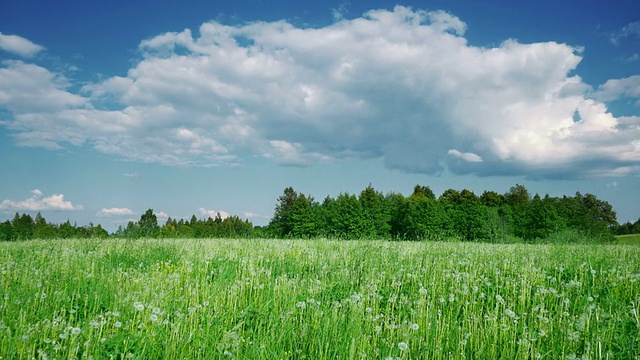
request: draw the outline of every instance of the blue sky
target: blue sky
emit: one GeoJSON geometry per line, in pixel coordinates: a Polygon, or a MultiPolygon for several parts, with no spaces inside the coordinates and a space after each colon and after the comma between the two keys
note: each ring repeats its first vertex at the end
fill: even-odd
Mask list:
{"type": "Polygon", "coordinates": [[[4,0],[0,6],[0,220],[11,218],[15,212],[42,213],[51,222],[100,223],[111,231],[152,207],[160,219],[235,214],[263,226],[271,218],[277,198],[287,186],[320,199],[345,192],[357,193],[369,184],[381,191],[409,194],[415,184],[428,185],[439,195],[448,188],[505,192],[518,182],[534,193],[558,195],[590,192],[614,205],[619,221],[635,221],[640,214],[640,5],[635,1],[409,1],[401,3],[385,1],[239,1],[233,2],[172,0],[123,2],[4,0]]]}

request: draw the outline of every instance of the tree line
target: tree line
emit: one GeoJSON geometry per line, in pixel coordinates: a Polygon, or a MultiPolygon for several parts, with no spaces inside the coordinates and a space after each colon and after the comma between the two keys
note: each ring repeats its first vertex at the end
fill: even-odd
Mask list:
{"type": "Polygon", "coordinates": [[[169,217],[163,226],[159,226],[157,218],[152,209],[148,209],[141,217],[138,222],[130,221],[125,228],[119,227],[113,236],[127,238],[155,237],[166,238],[228,238],[249,237],[253,235],[254,227],[252,223],[247,220],[243,220],[237,216],[230,216],[223,219],[219,212],[215,218],[199,219],[194,215],[187,222],[183,219],[177,220],[169,217]]]}
{"type": "Polygon", "coordinates": [[[154,238],[233,238],[254,236],[260,228],[255,229],[252,223],[247,220],[243,220],[236,216],[227,217],[223,219],[219,213],[215,218],[199,219],[194,215],[187,221],[168,218],[164,225],[159,225],[158,220],[152,209],[148,209],[137,221],[129,221],[126,226],[119,226],[115,232],[110,234],[99,225],[91,223],[87,226],[72,225],[69,220],[59,225],[47,222],[45,218],[38,212],[34,219],[31,215],[16,213],[13,219],[0,223],[0,241],[9,241],[35,239],[93,238],[102,238],[113,237],[134,239],[143,237],[154,238]]]}
{"type": "Polygon", "coordinates": [[[556,197],[533,195],[522,185],[517,184],[503,194],[486,190],[479,196],[469,190],[446,189],[438,198],[428,186],[416,185],[409,197],[393,192],[384,194],[369,185],[358,194],[342,193],[335,198],[328,196],[319,202],[311,196],[296,192],[292,187],[287,187],[277,200],[273,217],[267,227],[255,226],[249,221],[232,215],[223,219],[219,213],[214,218],[198,219],[194,214],[189,220],[168,218],[162,226],[151,208],[136,221],[131,221],[110,234],[99,225],[78,226],[67,221],[59,225],[50,223],[38,212],[34,218],[30,215],[16,213],[13,219],[0,223],[0,241],[65,238],[103,238],[107,237],[132,238],[231,238],[246,237],[307,238],[320,237],[352,239],[438,240],[454,238],[467,241],[504,242],[531,241],[556,237],[560,242],[582,237],[604,241],[612,240],[615,234],[640,233],[640,220],[619,225],[616,220],[616,214],[611,205],[591,194],[556,197]]]}
{"type": "Polygon", "coordinates": [[[357,195],[344,193],[335,198],[327,197],[320,202],[311,196],[296,192],[292,187],[287,187],[277,201],[274,215],[267,229],[273,236],[301,238],[315,237],[360,238],[375,238],[405,240],[432,240],[455,238],[468,241],[511,242],[520,240],[529,241],[548,238],[559,233],[565,236],[571,234],[592,239],[611,240],[617,228],[616,214],[611,205],[592,194],[556,197],[533,195],[522,185],[515,185],[504,194],[486,190],[479,196],[467,189],[461,190],[448,189],[438,198],[428,186],[416,185],[411,195],[407,197],[397,193],[382,194],[370,185],[357,195]]]}
{"type": "Polygon", "coordinates": [[[91,223],[87,226],[79,226],[76,224],[71,224],[69,220],[61,224],[48,223],[39,211],[34,217],[26,213],[22,214],[16,213],[13,219],[0,223],[0,241],[7,241],[37,239],[83,238],[106,238],[110,234],[99,225],[95,225],[91,223]]]}

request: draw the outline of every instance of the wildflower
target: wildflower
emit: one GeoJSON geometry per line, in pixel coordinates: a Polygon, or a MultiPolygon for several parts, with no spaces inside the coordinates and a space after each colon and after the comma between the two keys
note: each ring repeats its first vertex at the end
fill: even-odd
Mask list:
{"type": "Polygon", "coordinates": [[[134,302],[133,307],[134,305],[134,308],[138,311],[143,311],[145,307],[144,306],[142,303],[138,302],[134,302]]]}
{"type": "Polygon", "coordinates": [[[398,344],[398,348],[399,350],[405,352],[403,351],[408,351],[409,348],[407,343],[403,342],[399,342],[398,344]]]}
{"type": "Polygon", "coordinates": [[[80,328],[76,327],[75,327],[71,329],[71,333],[72,335],[76,335],[80,334],[81,330],[80,328]]]}
{"type": "Polygon", "coordinates": [[[158,315],[154,313],[153,312],[150,316],[150,320],[154,322],[158,320],[158,315]]]}
{"type": "Polygon", "coordinates": [[[410,326],[411,329],[415,331],[417,331],[419,329],[419,325],[416,323],[412,323],[410,326]]]}
{"type": "Polygon", "coordinates": [[[306,304],[305,301],[299,301],[301,302],[297,302],[296,305],[297,308],[304,309],[306,308],[306,304]]]}
{"type": "Polygon", "coordinates": [[[114,327],[119,328],[123,325],[122,324],[120,321],[116,321],[114,324],[114,327]]]}
{"type": "Polygon", "coordinates": [[[498,303],[503,304],[505,303],[504,299],[501,297],[503,296],[497,295],[496,294],[495,298],[498,303]]]}

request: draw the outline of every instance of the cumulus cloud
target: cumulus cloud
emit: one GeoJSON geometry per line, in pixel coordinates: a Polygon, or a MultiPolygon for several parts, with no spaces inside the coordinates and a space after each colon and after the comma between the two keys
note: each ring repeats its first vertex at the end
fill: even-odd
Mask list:
{"type": "Polygon", "coordinates": [[[116,217],[129,216],[134,215],[134,213],[131,209],[127,208],[121,208],[115,207],[113,208],[103,208],[95,215],[98,217],[108,218],[111,217],[116,217]]]}
{"type": "Polygon", "coordinates": [[[34,56],[45,49],[44,47],[39,45],[35,44],[27,39],[16,35],[6,35],[0,32],[0,49],[20,56],[24,58],[29,58],[34,56]]]}
{"type": "Polygon", "coordinates": [[[6,199],[0,202],[0,210],[17,211],[43,211],[47,210],[68,211],[76,211],[83,210],[83,206],[79,205],[75,205],[70,201],[64,201],[64,194],[55,194],[48,197],[43,197],[43,193],[38,189],[34,189],[30,198],[23,200],[14,200],[6,199]]]}
{"type": "Polygon", "coordinates": [[[338,16],[333,24],[318,28],[297,27],[286,21],[226,25],[213,21],[202,24],[197,33],[189,29],[157,35],[140,43],[141,60],[124,75],[85,86],[79,95],[70,91],[66,79],[43,68],[20,62],[8,62],[0,70],[0,106],[9,109],[14,117],[6,122],[22,145],[53,147],[89,145],[100,151],[132,160],[182,166],[237,166],[246,157],[260,156],[283,165],[302,166],[343,159],[382,159],[388,167],[410,172],[439,173],[446,167],[457,173],[476,173],[482,175],[516,174],[538,177],[569,177],[635,173],[640,165],[640,117],[614,117],[603,102],[611,96],[631,96],[629,85],[605,84],[592,96],[591,87],[574,73],[582,57],[582,49],[554,42],[523,44],[511,39],[491,48],[473,46],[465,39],[466,23],[454,15],[443,11],[421,11],[399,6],[391,10],[373,10],[351,20],[338,16]]]}
{"type": "Polygon", "coordinates": [[[205,217],[215,219],[218,215],[219,214],[222,220],[223,219],[228,218],[229,214],[226,212],[222,211],[218,211],[206,209],[201,207],[198,211],[199,211],[200,215],[205,216],[205,217]]]}
{"type": "Polygon", "coordinates": [[[155,213],[155,214],[158,220],[166,220],[170,217],[166,212],[162,211],[155,213]]]}

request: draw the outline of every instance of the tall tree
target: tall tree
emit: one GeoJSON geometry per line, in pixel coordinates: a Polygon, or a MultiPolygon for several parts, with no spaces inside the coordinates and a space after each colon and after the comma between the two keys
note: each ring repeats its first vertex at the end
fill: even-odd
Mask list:
{"type": "Polygon", "coordinates": [[[140,236],[147,237],[152,237],[156,236],[159,231],[159,228],[157,218],[152,209],[148,209],[145,213],[141,215],[138,225],[140,230],[140,236]]]}
{"type": "Polygon", "coordinates": [[[376,190],[369,184],[360,194],[358,199],[362,207],[365,224],[364,225],[363,235],[375,238],[381,238],[390,236],[391,224],[390,226],[391,216],[391,210],[387,203],[384,195],[376,190]]]}
{"type": "Polygon", "coordinates": [[[434,193],[429,186],[426,186],[416,185],[411,196],[412,197],[423,196],[427,198],[428,199],[435,200],[436,198],[435,194],[434,193]]]}

